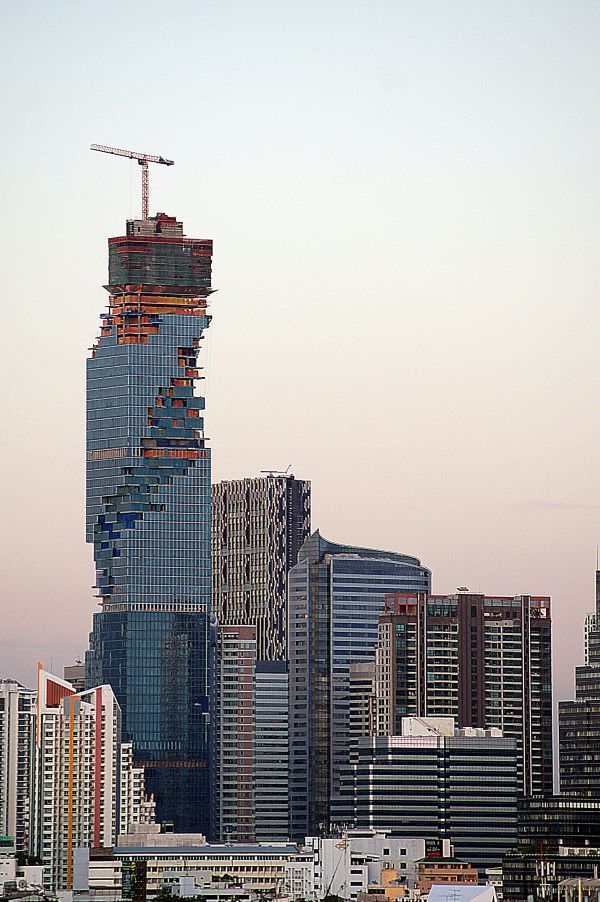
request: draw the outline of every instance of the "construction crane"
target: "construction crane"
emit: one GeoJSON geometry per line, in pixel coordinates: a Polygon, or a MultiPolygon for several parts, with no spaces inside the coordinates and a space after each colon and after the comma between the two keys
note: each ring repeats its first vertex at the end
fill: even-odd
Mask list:
{"type": "Polygon", "coordinates": [[[174,161],[165,158],[161,156],[139,153],[127,150],[96,144],[92,144],[90,148],[92,150],[111,154],[137,160],[142,169],[142,218],[146,221],[149,217],[149,180],[148,163],[158,163],[170,166],[174,165],[174,161]]]}

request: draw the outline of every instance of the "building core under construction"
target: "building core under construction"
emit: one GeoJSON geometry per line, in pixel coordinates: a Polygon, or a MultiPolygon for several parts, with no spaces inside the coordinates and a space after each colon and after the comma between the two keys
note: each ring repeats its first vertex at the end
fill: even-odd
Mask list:
{"type": "Polygon", "coordinates": [[[211,520],[210,452],[204,441],[204,398],[194,394],[194,385],[202,378],[197,359],[204,330],[210,325],[207,303],[211,290],[212,241],[185,238],[182,223],[160,212],[155,217],[128,221],[125,235],[109,239],[108,311],[101,316],[100,333],[87,364],[87,540],[93,544],[100,612],[95,614],[86,661],[87,685],[111,684],[122,709],[124,734],[133,740],[135,760],[146,768],[146,786],[155,797],[157,820],[172,822],[178,832],[206,831],[208,824],[207,722],[208,718],[208,638],[211,584],[210,524],[211,520]]]}

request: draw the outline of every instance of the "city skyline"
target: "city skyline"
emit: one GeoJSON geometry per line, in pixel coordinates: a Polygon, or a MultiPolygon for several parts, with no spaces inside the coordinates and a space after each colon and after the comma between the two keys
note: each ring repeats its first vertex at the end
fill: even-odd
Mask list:
{"type": "Polygon", "coordinates": [[[596,350],[600,174],[597,164],[598,10],[590,4],[516,6],[398,7],[376,4],[373,12],[330,2],[309,16],[298,3],[286,10],[210,4],[161,30],[163,7],[149,3],[142,24],[132,9],[121,11],[126,31],[139,26],[149,55],[163,41],[166,55],[183,56],[185,75],[206,88],[200,100],[170,102],[180,77],[164,71],[147,78],[142,61],[132,64],[141,84],[135,97],[120,93],[126,69],[123,37],[115,42],[109,15],[59,4],[52,10],[7,4],[1,15],[14,36],[6,63],[21,76],[6,104],[10,183],[6,195],[8,295],[18,300],[7,329],[7,386],[16,383],[26,345],[36,336],[37,373],[6,399],[8,436],[3,543],[6,604],[20,612],[0,644],[3,673],[32,686],[36,659],[57,672],[84,653],[92,611],[93,564],[83,538],[83,363],[102,299],[105,239],[138,211],[138,166],[88,153],[89,142],[99,140],[170,155],[177,165],[152,177],[151,208],[183,217],[189,234],[211,234],[219,245],[217,315],[211,328],[207,427],[214,458],[214,480],[247,478],[268,467],[292,468],[313,486],[312,527],[348,543],[415,554],[432,568],[434,591],[532,592],[550,595],[561,649],[556,661],[556,699],[572,696],[572,666],[583,659],[582,620],[593,604],[599,502],[596,350]],[[208,33],[211,53],[192,60],[190,36],[208,33]],[[33,232],[37,242],[34,279],[23,278],[33,232]],[[232,146],[237,130],[247,135],[247,147],[232,146]],[[88,55],[91,35],[99,52],[88,55]]]}

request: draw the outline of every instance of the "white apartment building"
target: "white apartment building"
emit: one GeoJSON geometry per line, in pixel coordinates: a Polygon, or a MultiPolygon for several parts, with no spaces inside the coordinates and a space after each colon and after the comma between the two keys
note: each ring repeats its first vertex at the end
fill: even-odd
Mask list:
{"type": "Polygon", "coordinates": [[[132,825],[149,825],[153,823],[155,818],[155,803],[153,797],[146,798],[145,788],[144,768],[133,766],[133,742],[123,742],[120,746],[120,781],[119,834],[126,834],[132,825]]]}
{"type": "Polygon", "coordinates": [[[120,742],[121,712],[111,687],[105,685],[77,694],[71,684],[45,672],[40,667],[38,677],[36,752],[32,786],[32,852],[42,859],[44,867],[44,885],[47,891],[70,890],[73,885],[73,851],[78,847],[109,848],[114,846],[119,829],[127,829],[130,817],[152,817],[154,805],[145,803],[143,776],[132,765],[130,749],[123,750],[120,742]]]}
{"type": "Polygon", "coordinates": [[[25,688],[16,681],[0,678],[0,835],[12,838],[16,852],[28,852],[30,836],[30,786],[35,734],[36,691],[25,688]]]}

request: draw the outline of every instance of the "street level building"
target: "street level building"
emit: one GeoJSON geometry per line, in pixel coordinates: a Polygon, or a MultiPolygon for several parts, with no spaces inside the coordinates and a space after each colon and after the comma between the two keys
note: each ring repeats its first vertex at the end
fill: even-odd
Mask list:
{"type": "Polygon", "coordinates": [[[456,718],[458,726],[501,730],[504,737],[512,737],[517,743],[519,790],[526,795],[552,793],[552,714],[551,611],[549,598],[531,596],[501,597],[459,593],[455,595],[396,594],[386,598],[386,612],[380,618],[377,652],[377,734],[398,735],[402,718],[411,715],[432,717],[446,715],[456,718]]]}
{"type": "Polygon", "coordinates": [[[200,343],[210,320],[206,304],[211,291],[212,241],[185,238],[181,221],[162,213],[148,219],[127,221],[125,235],[109,239],[108,311],[101,316],[100,333],[87,364],[87,540],[93,544],[100,612],[95,614],[86,661],[86,685],[111,684],[122,710],[124,735],[133,741],[136,763],[145,767],[148,790],[155,796],[158,819],[174,823],[179,830],[206,828],[209,816],[207,750],[208,698],[208,639],[211,581],[210,538],[211,511],[210,454],[204,435],[204,398],[193,393],[201,374],[197,361],[200,343]]]}
{"type": "Polygon", "coordinates": [[[306,837],[306,849],[311,850],[314,856],[315,894],[318,899],[331,894],[347,899],[357,899],[359,894],[368,892],[370,887],[381,883],[383,871],[396,871],[398,882],[410,889],[416,887],[417,863],[426,853],[426,843],[424,838],[393,836],[384,831],[354,829],[341,831],[333,836],[306,837]]]}
{"type": "MultiPolygon", "coordinates": [[[[210,873],[217,882],[226,878],[257,893],[271,892],[275,890],[285,890],[290,864],[296,868],[304,862],[312,863],[312,855],[291,844],[206,844],[198,846],[186,846],[182,845],[153,847],[116,846],[113,857],[120,864],[123,871],[132,870],[138,865],[145,863],[146,889],[148,896],[154,895],[164,885],[164,872],[184,874],[200,870],[210,873]]],[[[310,897],[312,888],[304,881],[302,898],[310,897]]]]}
{"type": "Polygon", "coordinates": [[[345,772],[342,785],[343,806],[341,812],[345,821],[359,827],[386,831],[407,837],[421,837],[427,840],[449,840],[458,858],[473,865],[481,872],[500,863],[506,850],[513,847],[517,840],[517,767],[515,738],[504,738],[498,729],[456,728],[453,719],[444,717],[418,718],[403,718],[401,735],[372,737],[358,740],[354,761],[345,772]]]}
{"type": "Polygon", "coordinates": [[[478,871],[468,863],[454,858],[440,857],[439,858],[427,857],[418,862],[418,888],[423,895],[428,894],[433,884],[471,884],[477,885],[479,881],[478,871]]]}
{"type": "Polygon", "coordinates": [[[290,810],[292,839],[320,833],[333,821],[340,822],[334,810],[339,791],[340,774],[349,757],[350,663],[374,661],[379,617],[383,611],[385,595],[394,592],[427,592],[430,588],[431,572],[416,558],[397,553],[337,544],[324,539],[317,530],[302,546],[298,561],[289,573],[290,743],[290,810]]]}
{"type": "Polygon", "coordinates": [[[298,552],[310,533],[310,512],[311,490],[309,481],[296,479],[293,475],[270,475],[262,477],[220,482],[212,486],[212,556],[213,568],[212,601],[213,611],[219,623],[255,626],[257,631],[257,655],[260,660],[285,660],[287,656],[287,581],[290,568],[297,562],[298,552]]]}

